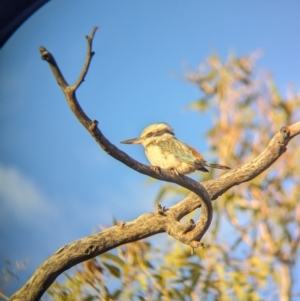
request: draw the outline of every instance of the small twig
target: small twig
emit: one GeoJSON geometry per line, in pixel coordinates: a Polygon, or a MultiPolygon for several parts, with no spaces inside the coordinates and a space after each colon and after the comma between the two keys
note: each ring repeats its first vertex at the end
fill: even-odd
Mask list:
{"type": "Polygon", "coordinates": [[[39,49],[39,52],[40,50],[42,60],[44,60],[48,62],[51,69],[54,75],[54,76],[58,83],[61,88],[64,89],[69,86],[67,82],[63,76],[54,58],[51,53],[49,53],[42,45],[39,49]]]}
{"type": "Polygon", "coordinates": [[[94,51],[92,51],[92,42],[97,29],[98,29],[98,26],[95,26],[92,31],[91,35],[86,37],[88,43],[86,59],[81,73],[78,79],[74,85],[72,87],[73,91],[76,91],[80,85],[81,85],[84,80],[89,68],[91,61],[92,58],[94,54],[94,51]]]}

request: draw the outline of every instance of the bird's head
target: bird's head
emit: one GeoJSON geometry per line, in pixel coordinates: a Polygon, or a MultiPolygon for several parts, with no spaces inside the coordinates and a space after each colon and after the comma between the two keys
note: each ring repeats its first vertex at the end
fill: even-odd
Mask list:
{"type": "Polygon", "coordinates": [[[141,144],[145,147],[150,144],[162,140],[167,139],[173,136],[174,136],[174,132],[172,128],[167,123],[161,122],[159,123],[155,123],[148,126],[143,130],[140,137],[123,141],[119,142],[125,144],[141,144]]]}

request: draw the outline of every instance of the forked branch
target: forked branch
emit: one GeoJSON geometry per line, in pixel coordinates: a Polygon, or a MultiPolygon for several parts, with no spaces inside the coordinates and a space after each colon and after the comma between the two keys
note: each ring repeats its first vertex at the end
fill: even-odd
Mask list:
{"type": "Polygon", "coordinates": [[[209,226],[212,218],[212,207],[210,199],[207,193],[199,183],[185,176],[176,177],[173,173],[163,170],[157,172],[147,166],[136,161],[125,153],[120,150],[114,145],[110,143],[108,139],[104,136],[98,127],[98,121],[92,121],[84,112],[77,100],[75,93],[87,72],[93,55],[92,47],[92,41],[97,27],[94,27],[91,37],[87,37],[88,45],[87,58],[82,72],[76,83],[72,86],[65,85],[66,82],[52,54],[43,47],[40,47],[41,57],[48,62],[55,78],[59,84],[66,97],[68,103],[73,112],[78,119],[94,138],[104,151],[116,159],[139,172],[157,179],[175,183],[188,189],[199,196],[199,203],[202,207],[202,213],[198,222],[193,226],[189,223],[188,229],[184,229],[184,234],[180,234],[183,226],[178,223],[179,219],[173,212],[171,209],[167,211],[163,212],[161,210],[157,211],[162,215],[174,221],[166,224],[163,230],[167,232],[176,239],[185,244],[195,247],[200,246],[199,242],[209,226]]]}

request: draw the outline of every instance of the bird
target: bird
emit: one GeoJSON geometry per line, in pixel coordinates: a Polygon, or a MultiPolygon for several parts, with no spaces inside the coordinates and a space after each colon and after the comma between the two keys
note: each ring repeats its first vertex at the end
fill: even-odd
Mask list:
{"type": "Polygon", "coordinates": [[[151,124],[144,129],[139,137],[122,141],[119,143],[126,144],[141,144],[145,149],[146,156],[150,163],[152,168],[155,169],[160,168],[172,171],[175,175],[188,174],[194,172],[197,170],[204,172],[208,172],[207,167],[208,167],[226,170],[230,169],[230,167],[205,161],[201,154],[194,148],[179,140],[175,136],[174,131],[170,125],[164,122],[151,124]]]}

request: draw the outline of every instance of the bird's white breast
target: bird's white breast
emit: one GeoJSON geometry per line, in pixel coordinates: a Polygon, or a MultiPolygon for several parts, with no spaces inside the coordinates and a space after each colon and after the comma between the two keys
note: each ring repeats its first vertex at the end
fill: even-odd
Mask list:
{"type": "Polygon", "coordinates": [[[162,148],[154,144],[150,144],[145,148],[145,152],[148,159],[152,166],[158,166],[164,169],[176,169],[179,173],[184,174],[192,172],[196,170],[195,166],[186,163],[179,160],[170,152],[166,152],[162,150],[162,148]]]}

